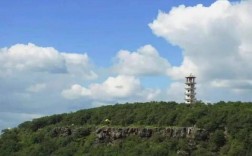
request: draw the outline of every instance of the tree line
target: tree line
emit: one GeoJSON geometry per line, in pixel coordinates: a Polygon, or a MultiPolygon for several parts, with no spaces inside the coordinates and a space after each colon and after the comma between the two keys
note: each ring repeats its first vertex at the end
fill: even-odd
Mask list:
{"type": "Polygon", "coordinates": [[[0,139],[0,156],[11,155],[23,156],[35,155],[39,156],[50,155],[61,155],[65,156],[76,155],[102,155],[151,155],[155,156],[162,155],[185,155],[189,153],[192,155],[225,155],[229,156],[244,155],[252,155],[252,103],[238,102],[226,102],[222,101],[212,104],[206,104],[199,102],[190,107],[183,103],[179,104],[175,102],[159,102],[153,101],[144,103],[132,103],[118,104],[89,109],[80,110],[72,113],[67,113],[47,116],[22,123],[16,128],[3,130],[0,139]],[[210,135],[206,140],[196,140],[178,139],[174,138],[168,139],[158,136],[154,136],[148,139],[142,139],[136,136],[132,136],[116,142],[112,144],[99,144],[95,142],[96,137],[93,132],[100,126],[137,127],[144,127],[148,126],[159,127],[177,126],[181,127],[194,126],[207,130],[210,135]],[[55,129],[60,127],[71,129],[72,134],[67,134],[64,136],[59,136],[55,134],[55,129]],[[190,148],[191,140],[196,144],[194,148],[190,148]],[[111,122],[108,124],[104,122],[107,119],[111,122]]]}

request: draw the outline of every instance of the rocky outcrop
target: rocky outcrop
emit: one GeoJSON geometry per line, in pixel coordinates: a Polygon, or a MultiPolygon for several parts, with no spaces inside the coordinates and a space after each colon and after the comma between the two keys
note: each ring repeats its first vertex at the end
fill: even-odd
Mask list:
{"type": "Polygon", "coordinates": [[[91,134],[91,133],[95,133],[97,142],[113,142],[111,141],[122,139],[132,135],[137,136],[141,138],[149,138],[155,135],[158,135],[167,138],[184,138],[196,140],[200,140],[204,141],[204,140],[208,139],[209,134],[206,130],[195,127],[162,127],[164,128],[158,127],[153,128],[133,127],[106,127],[98,128],[94,131],[92,132],[91,128],[83,127],[74,127],[68,126],[70,127],[57,127],[53,128],[50,132],[51,137],[65,137],[70,136],[75,138],[79,138],[87,136],[91,134]]]}
{"type": "Polygon", "coordinates": [[[164,137],[171,138],[188,138],[194,139],[203,140],[208,138],[208,132],[205,130],[194,127],[176,127],[156,128],[132,128],[128,127],[122,128],[105,127],[101,128],[98,128],[96,131],[97,140],[101,142],[111,141],[125,138],[126,137],[132,135],[136,135],[140,137],[141,138],[148,138],[153,136],[154,135],[160,135],[164,137]]]}
{"type": "Polygon", "coordinates": [[[64,136],[68,136],[72,134],[72,130],[68,127],[54,127],[56,128],[52,129],[51,134],[52,137],[61,136],[66,137],[64,136]]]}

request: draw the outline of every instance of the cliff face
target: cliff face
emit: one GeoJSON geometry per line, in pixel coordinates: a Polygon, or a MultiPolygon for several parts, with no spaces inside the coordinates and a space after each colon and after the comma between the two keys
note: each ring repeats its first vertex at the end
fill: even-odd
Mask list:
{"type": "Polygon", "coordinates": [[[197,128],[195,127],[176,127],[156,128],[134,128],[124,127],[118,128],[108,127],[104,127],[102,128],[98,128],[96,131],[97,140],[100,142],[112,142],[112,141],[125,138],[131,135],[135,135],[140,137],[141,138],[149,138],[153,136],[154,135],[159,135],[166,138],[183,138],[190,139],[205,140],[207,139],[209,134],[206,130],[197,128]]]}
{"type": "Polygon", "coordinates": [[[91,132],[93,131],[89,128],[84,128],[62,127],[57,127],[53,129],[52,128],[51,133],[50,133],[52,137],[64,137],[69,136],[78,137],[82,137],[90,135],[91,133],[95,133],[97,141],[102,143],[103,142],[112,142],[115,140],[122,139],[132,135],[137,136],[139,136],[139,138],[149,138],[155,135],[161,136],[168,139],[171,138],[182,138],[200,140],[205,140],[209,137],[209,133],[206,130],[195,127],[173,127],[157,128],[159,127],[151,128],[129,127],[107,127],[97,128],[96,131],[91,132]]]}

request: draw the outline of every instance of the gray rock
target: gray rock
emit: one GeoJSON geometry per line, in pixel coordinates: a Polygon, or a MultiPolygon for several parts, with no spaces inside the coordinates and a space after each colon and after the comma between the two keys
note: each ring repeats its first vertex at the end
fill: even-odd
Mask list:
{"type": "Polygon", "coordinates": [[[149,138],[153,136],[154,134],[156,135],[160,135],[164,137],[173,138],[181,138],[194,139],[203,140],[208,138],[209,133],[205,130],[194,127],[177,127],[157,128],[131,128],[123,127],[117,128],[106,127],[102,128],[97,128],[96,133],[98,140],[102,140],[111,141],[125,138],[131,135],[136,135],[142,138],[149,138]]]}

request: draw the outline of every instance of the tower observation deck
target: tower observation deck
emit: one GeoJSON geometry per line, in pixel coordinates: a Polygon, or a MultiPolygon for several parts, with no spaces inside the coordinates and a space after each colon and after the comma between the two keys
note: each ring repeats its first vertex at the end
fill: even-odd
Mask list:
{"type": "Polygon", "coordinates": [[[190,75],[185,77],[186,78],[185,87],[185,103],[188,104],[192,104],[196,102],[196,98],[195,96],[196,94],[195,89],[196,91],[195,84],[196,84],[195,79],[196,77],[191,74],[190,75]]]}

